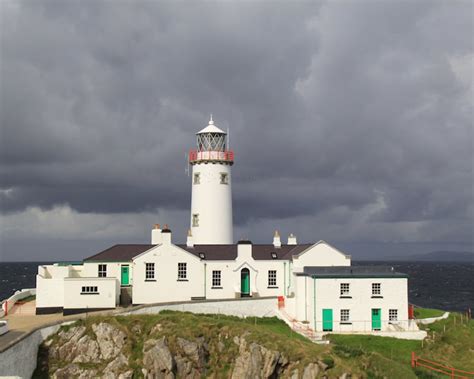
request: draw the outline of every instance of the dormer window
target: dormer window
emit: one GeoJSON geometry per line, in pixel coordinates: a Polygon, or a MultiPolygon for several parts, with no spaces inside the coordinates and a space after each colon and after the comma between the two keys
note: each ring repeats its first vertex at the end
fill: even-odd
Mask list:
{"type": "Polygon", "coordinates": [[[228,174],[226,173],[220,173],[220,184],[226,184],[226,186],[229,182],[228,178],[228,174]]]}

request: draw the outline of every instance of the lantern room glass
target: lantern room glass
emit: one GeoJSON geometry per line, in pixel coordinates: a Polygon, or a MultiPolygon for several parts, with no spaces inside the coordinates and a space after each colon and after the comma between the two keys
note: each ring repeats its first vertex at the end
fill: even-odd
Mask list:
{"type": "Polygon", "coordinates": [[[198,151],[220,151],[222,152],[226,150],[226,134],[220,133],[203,133],[197,135],[197,147],[198,151]]]}

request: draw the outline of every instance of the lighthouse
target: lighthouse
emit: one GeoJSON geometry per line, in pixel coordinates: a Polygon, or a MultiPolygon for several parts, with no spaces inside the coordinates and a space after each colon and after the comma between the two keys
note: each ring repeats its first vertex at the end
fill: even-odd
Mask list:
{"type": "Polygon", "coordinates": [[[234,152],[228,149],[228,138],[226,133],[215,125],[211,115],[208,125],[196,134],[196,149],[192,149],[189,153],[189,163],[192,167],[192,190],[190,228],[194,244],[232,244],[233,240],[231,174],[231,167],[234,161],[234,152]]]}

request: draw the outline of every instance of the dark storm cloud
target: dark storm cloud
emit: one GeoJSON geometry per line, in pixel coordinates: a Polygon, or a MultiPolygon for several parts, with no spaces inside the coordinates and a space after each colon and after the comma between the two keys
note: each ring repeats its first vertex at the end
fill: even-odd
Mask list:
{"type": "Polygon", "coordinates": [[[184,153],[194,145],[194,133],[205,126],[209,111],[214,113],[219,126],[230,129],[231,144],[237,155],[233,171],[235,219],[242,226],[254,219],[280,219],[323,214],[341,206],[348,214],[382,202],[369,218],[373,222],[423,221],[437,223],[423,235],[429,240],[449,225],[447,238],[466,241],[472,221],[472,115],[469,103],[469,85],[454,71],[452,59],[472,59],[472,4],[459,2],[448,5],[440,2],[338,2],[328,3],[220,2],[182,3],[159,2],[2,2],[1,79],[1,135],[0,198],[3,212],[15,213],[34,205],[46,209],[65,204],[80,212],[114,213],[147,211],[156,208],[183,210],[190,208],[190,184],[184,173],[184,153]]]}

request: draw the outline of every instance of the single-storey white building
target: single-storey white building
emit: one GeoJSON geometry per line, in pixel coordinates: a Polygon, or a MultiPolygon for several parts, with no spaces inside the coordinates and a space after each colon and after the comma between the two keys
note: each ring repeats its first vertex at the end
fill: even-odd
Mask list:
{"type": "Polygon", "coordinates": [[[39,266],[37,278],[36,314],[59,312],[67,314],[103,309],[111,309],[120,306],[212,299],[231,299],[245,297],[286,297],[285,313],[295,320],[304,322],[316,331],[354,331],[408,329],[407,275],[394,272],[391,268],[350,266],[352,258],[323,241],[306,244],[298,244],[295,236],[291,234],[286,244],[282,244],[279,233],[275,232],[272,244],[253,244],[249,241],[233,242],[231,187],[231,167],[234,161],[234,153],[227,149],[227,134],[217,127],[211,118],[209,125],[197,134],[197,148],[189,152],[189,162],[192,167],[192,197],[189,233],[185,244],[173,244],[171,230],[155,225],[152,231],[150,244],[115,245],[76,264],[61,263],[39,266]]]}

